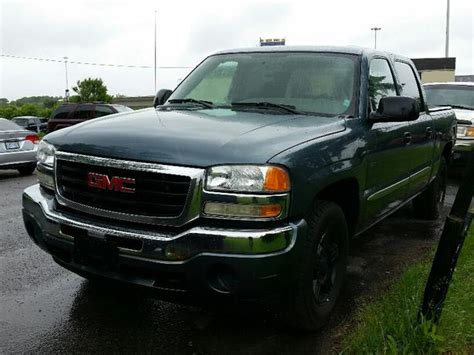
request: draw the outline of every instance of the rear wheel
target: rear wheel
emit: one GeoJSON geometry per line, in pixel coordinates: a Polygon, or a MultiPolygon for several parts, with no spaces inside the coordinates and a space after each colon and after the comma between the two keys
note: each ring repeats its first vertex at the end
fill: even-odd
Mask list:
{"type": "Polygon", "coordinates": [[[23,176],[30,175],[34,172],[36,168],[36,164],[31,164],[29,165],[28,165],[18,168],[19,173],[23,176]]]}
{"type": "Polygon", "coordinates": [[[348,230],[344,214],[341,208],[336,203],[325,201],[317,201],[307,219],[308,225],[308,231],[302,256],[297,266],[297,278],[296,283],[290,291],[285,301],[286,313],[286,319],[291,326],[307,331],[315,331],[325,324],[339,297],[343,284],[347,261],[349,241],[348,230]]]}
{"type": "Polygon", "coordinates": [[[447,168],[446,159],[442,156],[440,160],[440,165],[437,176],[431,183],[427,189],[413,200],[413,206],[415,215],[420,218],[430,220],[436,220],[439,216],[445,199],[447,183],[447,168]]]}

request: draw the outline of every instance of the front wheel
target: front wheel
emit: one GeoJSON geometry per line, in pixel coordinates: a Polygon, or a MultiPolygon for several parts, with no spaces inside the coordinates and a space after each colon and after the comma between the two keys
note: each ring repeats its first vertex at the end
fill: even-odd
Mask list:
{"type": "Polygon", "coordinates": [[[442,156],[440,160],[440,165],[437,176],[431,183],[427,189],[413,200],[413,206],[415,215],[420,218],[428,220],[434,220],[438,218],[444,203],[446,193],[447,181],[447,166],[446,159],[442,156]]]}
{"type": "Polygon", "coordinates": [[[315,331],[325,324],[339,297],[344,281],[349,245],[349,239],[348,230],[344,214],[341,208],[336,203],[325,201],[316,201],[307,219],[308,231],[303,249],[303,254],[295,266],[297,270],[297,278],[295,283],[285,299],[286,318],[290,326],[307,331],[315,331]]]}

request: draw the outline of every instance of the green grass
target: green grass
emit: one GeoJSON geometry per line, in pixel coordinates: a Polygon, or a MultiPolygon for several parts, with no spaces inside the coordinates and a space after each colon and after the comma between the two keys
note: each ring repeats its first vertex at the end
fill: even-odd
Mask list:
{"type": "Polygon", "coordinates": [[[417,314],[434,253],[429,258],[409,267],[395,283],[378,300],[363,307],[357,316],[355,329],[346,338],[343,345],[344,353],[432,353],[450,351],[456,353],[474,353],[474,227],[472,227],[465,241],[447,297],[439,325],[434,325],[429,322],[425,322],[420,325],[417,321],[417,314]]]}

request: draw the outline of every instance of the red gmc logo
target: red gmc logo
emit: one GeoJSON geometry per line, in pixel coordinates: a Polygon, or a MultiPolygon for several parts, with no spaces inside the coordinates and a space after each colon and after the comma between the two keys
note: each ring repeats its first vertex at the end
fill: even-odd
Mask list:
{"type": "Polygon", "coordinates": [[[115,176],[110,179],[107,175],[97,173],[89,172],[88,175],[88,181],[87,183],[89,187],[101,189],[105,190],[107,189],[111,191],[113,190],[118,192],[129,193],[135,193],[135,179],[133,178],[119,177],[115,176]]]}

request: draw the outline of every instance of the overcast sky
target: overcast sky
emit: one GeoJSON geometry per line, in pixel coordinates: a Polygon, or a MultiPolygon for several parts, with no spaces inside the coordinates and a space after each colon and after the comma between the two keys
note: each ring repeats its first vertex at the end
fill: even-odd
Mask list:
{"type": "MultiPolygon", "coordinates": [[[[154,11],[157,10],[158,66],[195,66],[207,55],[222,49],[256,46],[260,37],[285,37],[288,45],[353,45],[373,47],[374,37],[370,27],[376,26],[383,28],[378,33],[378,48],[398,53],[412,58],[444,56],[446,8],[446,0],[346,1],[337,0],[323,1],[264,1],[254,0],[222,1],[202,0],[194,1],[96,0],[92,1],[0,0],[1,54],[58,59],[66,56],[72,61],[153,66],[154,44],[154,11]]],[[[13,100],[24,96],[43,95],[62,96],[66,85],[64,63],[57,63],[0,57],[0,96],[13,100]]],[[[120,94],[131,96],[154,94],[153,68],[123,68],[68,64],[69,87],[85,77],[101,77],[112,95],[120,94]]],[[[474,26],[474,0],[451,0],[450,56],[456,56],[456,74],[474,74],[473,38],[474,26]]],[[[157,87],[173,89],[190,69],[158,69],[157,87]]]]}

